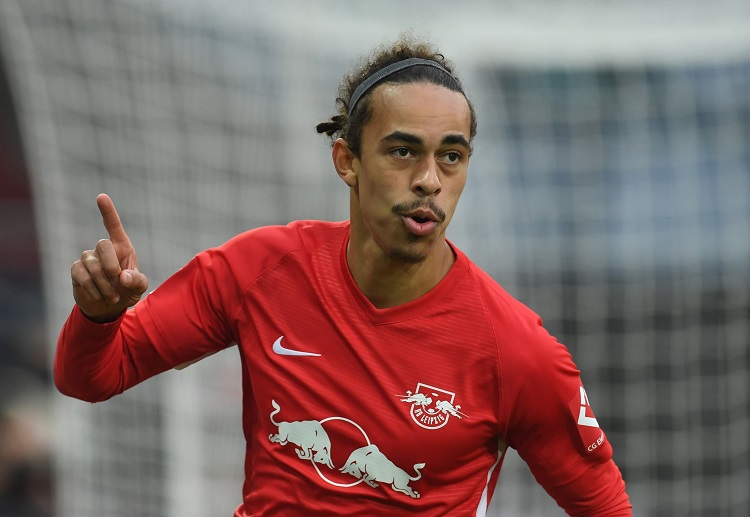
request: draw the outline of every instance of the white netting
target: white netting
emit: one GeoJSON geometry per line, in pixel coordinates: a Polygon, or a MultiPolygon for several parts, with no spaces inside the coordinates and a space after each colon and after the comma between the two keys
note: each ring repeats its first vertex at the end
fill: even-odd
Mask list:
{"type": "MultiPolygon", "coordinates": [[[[747,515],[750,511],[750,355],[750,8],[746,2],[626,2],[546,2],[381,2],[377,5],[278,1],[255,5],[244,2],[61,0],[1,0],[0,43],[14,90],[33,179],[49,309],[51,343],[71,306],[68,266],[103,234],[94,198],[102,190],[112,195],[154,287],[198,251],[251,227],[301,218],[344,219],[348,198],[330,163],[329,150],[313,126],[331,114],[338,81],[361,52],[412,27],[438,44],[457,65],[479,113],[479,130],[468,185],[448,236],[508,289],[543,316],[548,328],[573,350],[597,416],[607,430],[639,515],[747,515]]],[[[239,363],[232,349],[181,372],[170,372],[106,403],[93,406],[56,396],[59,516],[142,516],[229,515],[240,500],[244,446],[240,426],[239,363]]],[[[556,515],[560,513],[535,484],[525,467],[512,454],[502,472],[493,515],[556,515]]]]}

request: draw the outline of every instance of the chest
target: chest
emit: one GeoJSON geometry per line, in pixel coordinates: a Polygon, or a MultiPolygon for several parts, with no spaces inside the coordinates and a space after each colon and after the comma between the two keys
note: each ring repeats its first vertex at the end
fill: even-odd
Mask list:
{"type": "Polygon", "coordinates": [[[238,324],[239,343],[258,416],[254,431],[271,455],[286,454],[304,462],[309,460],[316,471],[333,484],[345,484],[359,480],[374,457],[380,469],[413,477],[419,475],[414,467],[423,464],[423,475],[452,471],[463,465],[475,463],[498,438],[499,378],[492,334],[477,316],[451,306],[401,321],[373,324],[353,304],[329,303],[310,286],[297,284],[294,291],[278,290],[266,296],[248,296],[243,317],[238,324]]]}

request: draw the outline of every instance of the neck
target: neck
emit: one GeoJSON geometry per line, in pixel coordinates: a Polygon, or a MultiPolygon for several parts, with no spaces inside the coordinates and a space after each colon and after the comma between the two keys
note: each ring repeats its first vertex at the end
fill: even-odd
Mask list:
{"type": "Polygon", "coordinates": [[[456,259],[455,254],[444,238],[436,242],[434,251],[423,261],[415,263],[406,262],[389,257],[372,241],[359,243],[351,236],[347,251],[347,263],[356,285],[366,298],[376,307],[381,309],[401,305],[417,299],[435,287],[446,276],[456,259]]]}

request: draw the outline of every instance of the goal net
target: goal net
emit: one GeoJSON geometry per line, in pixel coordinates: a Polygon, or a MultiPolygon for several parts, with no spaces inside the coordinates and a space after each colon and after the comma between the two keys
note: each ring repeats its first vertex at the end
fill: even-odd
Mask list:
{"type": "MultiPolygon", "coordinates": [[[[346,219],[348,196],[332,168],[326,143],[313,127],[332,113],[338,82],[359,54],[409,28],[433,41],[456,63],[478,112],[479,129],[467,185],[448,237],[505,287],[544,318],[546,327],[569,347],[582,373],[590,400],[613,445],[637,515],[750,515],[750,146],[750,8],[745,1],[687,2],[475,2],[469,7],[446,1],[361,3],[276,1],[266,2],[167,0],[3,0],[0,4],[0,48],[12,85],[32,176],[46,291],[50,350],[72,305],[68,266],[104,235],[94,198],[101,191],[112,195],[153,288],[197,253],[249,228],[299,219],[346,219]]],[[[181,371],[169,372],[103,404],[90,405],[54,394],[58,517],[230,515],[241,499],[244,444],[241,432],[240,364],[234,348],[181,371]]],[[[489,515],[561,515],[512,452],[502,473],[489,515]]]]}

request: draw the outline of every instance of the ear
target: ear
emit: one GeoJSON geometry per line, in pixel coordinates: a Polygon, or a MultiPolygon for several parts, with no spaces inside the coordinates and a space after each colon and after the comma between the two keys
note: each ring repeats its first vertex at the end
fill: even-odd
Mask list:
{"type": "Polygon", "coordinates": [[[360,164],[359,160],[350,148],[347,141],[339,137],[333,144],[332,155],[332,159],[337,172],[344,182],[351,187],[357,186],[358,176],[360,164]]]}

